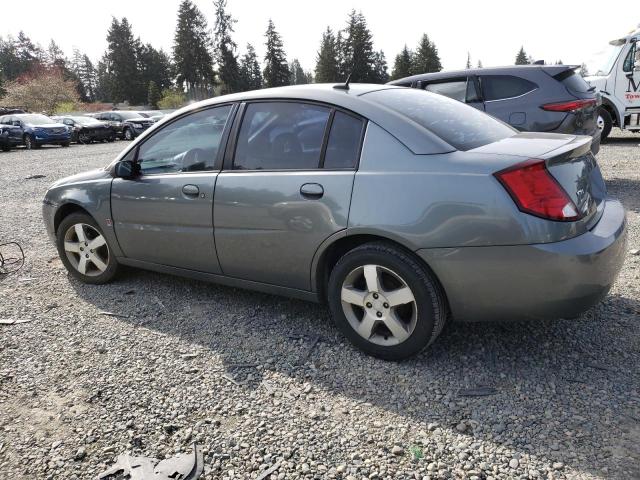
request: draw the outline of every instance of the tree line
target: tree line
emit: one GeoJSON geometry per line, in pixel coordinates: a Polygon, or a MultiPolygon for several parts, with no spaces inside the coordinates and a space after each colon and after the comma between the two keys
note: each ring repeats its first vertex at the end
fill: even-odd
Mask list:
{"type": "MultiPolygon", "coordinates": [[[[188,99],[196,100],[218,95],[261,88],[309,83],[340,82],[350,75],[352,82],[382,83],[414,74],[440,71],[442,66],[436,45],[425,32],[414,50],[405,45],[395,58],[390,75],[384,51],[374,49],[373,35],[363,14],[354,10],[349,13],[343,28],[337,29],[328,26],[322,34],[313,72],[305,71],[297,58],[288,61],[283,41],[272,20],[268,21],[264,35],[265,55],[260,60],[253,45],[248,43],[241,52],[233,39],[235,20],[227,11],[227,0],[213,0],[214,20],[211,29],[203,12],[190,0],[183,0],[179,5],[172,49],[169,53],[142,41],[126,18],[113,18],[106,35],[107,49],[96,64],[77,48],[73,50],[71,58],[67,58],[53,39],[46,50],[35,43],[22,31],[15,37],[0,37],[0,102],[6,104],[8,100],[24,98],[13,94],[29,83],[51,76],[50,82],[64,82],[67,95],[59,95],[63,102],[99,102],[141,104],[169,107],[179,106],[188,99]]],[[[521,47],[516,59],[516,64],[532,62],[521,47]]],[[[467,55],[467,68],[471,68],[471,57],[467,55]]]]}

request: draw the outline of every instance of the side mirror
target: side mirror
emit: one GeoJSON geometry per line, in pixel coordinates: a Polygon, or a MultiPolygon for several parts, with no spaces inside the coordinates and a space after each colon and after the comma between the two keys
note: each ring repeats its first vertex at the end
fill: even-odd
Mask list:
{"type": "Polygon", "coordinates": [[[140,165],[130,160],[124,160],[117,163],[115,167],[114,172],[115,176],[119,178],[130,179],[137,177],[140,171],[140,165]]]}

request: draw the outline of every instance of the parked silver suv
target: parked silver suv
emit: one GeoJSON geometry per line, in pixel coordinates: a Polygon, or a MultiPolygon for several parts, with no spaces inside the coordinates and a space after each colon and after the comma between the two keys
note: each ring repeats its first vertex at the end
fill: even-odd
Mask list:
{"type": "Polygon", "coordinates": [[[100,284],[112,279],[122,264],[328,303],[336,323],[353,343],[372,355],[397,360],[416,353],[435,339],[449,316],[457,320],[533,319],[576,316],[600,300],[607,292],[621,267],[625,246],[625,213],[620,203],[607,197],[603,179],[590,149],[591,137],[520,132],[467,105],[423,90],[375,85],[313,85],[264,90],[220,97],[184,108],[147,130],[108,167],[60,180],[48,189],[43,208],[46,225],[70,274],[84,282],[100,284]]]}

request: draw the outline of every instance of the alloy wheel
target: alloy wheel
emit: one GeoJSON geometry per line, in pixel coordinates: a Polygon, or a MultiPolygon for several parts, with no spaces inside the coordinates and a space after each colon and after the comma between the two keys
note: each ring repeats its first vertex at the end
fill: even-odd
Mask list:
{"type": "Polygon", "coordinates": [[[110,253],[105,238],[97,229],[90,225],[83,223],[79,223],[69,227],[65,233],[64,240],[64,250],[69,261],[74,268],[80,273],[87,276],[98,276],[107,270],[110,253]]]}
{"type": "Polygon", "coordinates": [[[368,341],[378,345],[389,346],[400,344],[411,336],[417,323],[417,302],[411,289],[405,281],[395,272],[388,268],[373,264],[369,264],[355,268],[346,276],[341,289],[341,302],[343,311],[351,327],[362,337],[368,341]]]}
{"type": "Polygon", "coordinates": [[[600,131],[602,131],[603,130],[605,126],[605,122],[602,116],[600,115],[598,115],[597,122],[597,126],[600,131]]]}

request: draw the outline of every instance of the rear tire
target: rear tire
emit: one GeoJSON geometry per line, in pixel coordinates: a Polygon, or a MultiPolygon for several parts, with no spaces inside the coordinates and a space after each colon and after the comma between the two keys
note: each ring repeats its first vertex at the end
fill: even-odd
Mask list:
{"type": "Polygon", "coordinates": [[[605,141],[609,135],[611,131],[613,124],[612,118],[609,112],[604,107],[600,107],[598,114],[598,126],[601,131],[601,141],[605,141]]]}
{"type": "Polygon", "coordinates": [[[98,224],[91,216],[81,213],[74,213],[64,218],[60,224],[56,233],[56,245],[61,260],[70,274],[81,282],[89,284],[103,284],[112,280],[117,273],[118,263],[112,249],[98,224]]]}
{"type": "Polygon", "coordinates": [[[447,305],[441,287],[432,275],[411,253],[389,244],[376,242],[365,244],[348,252],[337,262],[330,275],[328,286],[328,303],[335,323],[351,342],[366,353],[379,358],[396,361],[415,355],[434,341],[441,332],[447,317],[447,305]]]}
{"type": "Polygon", "coordinates": [[[128,128],[127,127],[124,131],[124,139],[128,141],[130,141],[134,139],[134,136],[132,131],[128,128]]]}

